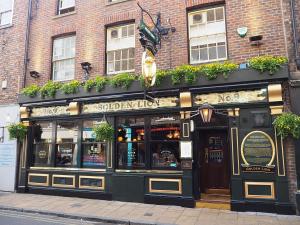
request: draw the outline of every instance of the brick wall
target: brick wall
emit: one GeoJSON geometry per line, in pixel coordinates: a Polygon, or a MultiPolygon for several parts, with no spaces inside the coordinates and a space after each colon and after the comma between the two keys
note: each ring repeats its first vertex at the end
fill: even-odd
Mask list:
{"type": "Polygon", "coordinates": [[[21,0],[14,0],[13,17],[13,21],[12,26],[4,28],[0,28],[0,105],[10,103],[16,103],[17,94],[20,89],[22,85],[22,81],[24,65],[25,36],[26,29],[27,7],[27,1],[21,0]],[[3,80],[7,80],[7,88],[2,90],[1,85],[3,80]]]}
{"type": "MultiPolygon", "coordinates": [[[[286,55],[286,51],[281,9],[281,2],[278,0],[263,1],[239,0],[229,0],[225,2],[217,0],[163,0],[147,1],[143,0],[139,2],[154,14],[159,11],[161,12],[163,25],[167,25],[167,19],[170,19],[172,26],[176,27],[176,33],[170,35],[167,41],[162,41],[162,48],[158,54],[157,61],[159,69],[171,68],[179,65],[188,63],[188,46],[187,11],[219,4],[225,4],[226,10],[228,49],[229,59],[239,63],[244,62],[250,57],[255,56],[259,54],[258,48],[250,45],[248,37],[254,35],[264,35],[263,44],[260,50],[261,54],[286,55]],[[240,38],[237,33],[236,29],[243,26],[247,26],[249,30],[248,36],[244,38],[240,38]]],[[[76,79],[82,80],[83,76],[83,72],[79,62],[88,61],[92,64],[91,76],[105,73],[105,26],[124,21],[134,20],[137,27],[140,19],[140,12],[135,1],[130,0],[116,4],[107,5],[105,0],[94,1],[90,0],[82,1],[77,1],[75,14],[61,17],[55,16],[56,10],[56,0],[50,1],[40,1],[33,10],[33,15],[30,40],[30,55],[29,70],[36,70],[41,73],[40,79],[33,79],[27,76],[27,85],[34,83],[44,84],[51,76],[51,59],[52,37],[58,35],[70,32],[76,32],[76,79]]],[[[137,73],[140,73],[142,49],[138,40],[139,36],[137,32],[136,37],[136,53],[135,68],[137,73]]]]}

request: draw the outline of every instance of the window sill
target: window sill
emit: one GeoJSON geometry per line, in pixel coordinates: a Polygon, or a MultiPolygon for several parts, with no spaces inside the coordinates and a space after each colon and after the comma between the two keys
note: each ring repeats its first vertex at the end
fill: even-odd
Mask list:
{"type": "Polygon", "coordinates": [[[8,25],[4,25],[0,26],[0,29],[5,29],[13,27],[13,24],[6,24],[8,25]]]}
{"type": "Polygon", "coordinates": [[[223,62],[228,60],[228,58],[222,58],[220,59],[212,60],[201,62],[191,62],[188,64],[193,65],[201,65],[206,64],[219,62],[223,62]]]}
{"type": "Polygon", "coordinates": [[[112,76],[124,73],[133,73],[136,71],[134,70],[127,70],[125,71],[121,71],[108,73],[105,75],[109,76],[112,76]]]}
{"type": "Polygon", "coordinates": [[[77,13],[76,9],[75,11],[74,11],[67,13],[62,14],[54,16],[52,19],[56,19],[68,16],[73,15],[77,13]]]}
{"type": "Polygon", "coordinates": [[[117,4],[125,2],[131,1],[133,0],[120,0],[113,2],[108,2],[108,0],[104,1],[106,2],[105,5],[108,6],[117,4]]]}

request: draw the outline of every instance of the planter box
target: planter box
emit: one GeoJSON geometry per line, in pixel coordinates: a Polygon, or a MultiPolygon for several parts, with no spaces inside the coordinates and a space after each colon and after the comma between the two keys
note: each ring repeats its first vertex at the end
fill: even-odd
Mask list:
{"type": "MultiPolygon", "coordinates": [[[[268,73],[259,73],[258,71],[250,69],[239,70],[231,73],[227,79],[220,75],[214,80],[207,80],[204,76],[200,76],[195,84],[191,85],[183,84],[173,85],[172,82],[171,77],[167,77],[163,79],[160,86],[151,88],[154,91],[160,91],[176,89],[182,89],[197,88],[213,86],[218,86],[242,84],[249,84],[259,82],[279,82],[288,79],[289,73],[287,65],[284,65],[278,72],[273,75],[269,75],[268,73]]],[[[86,92],[81,86],[78,93],[66,95],[59,90],[54,98],[42,98],[39,96],[33,98],[20,94],[18,98],[18,103],[20,104],[31,103],[48,102],[64,100],[72,101],[72,100],[76,101],[76,99],[81,98],[96,97],[114,95],[140,93],[141,95],[144,91],[144,89],[139,81],[134,81],[131,86],[127,89],[121,88],[115,88],[107,84],[101,92],[97,92],[94,88],[90,92],[86,92]]]]}

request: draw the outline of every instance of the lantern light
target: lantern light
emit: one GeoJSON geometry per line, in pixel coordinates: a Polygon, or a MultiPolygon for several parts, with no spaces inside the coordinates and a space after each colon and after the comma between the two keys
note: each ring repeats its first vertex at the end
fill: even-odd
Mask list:
{"type": "Polygon", "coordinates": [[[211,119],[214,108],[210,105],[208,103],[204,103],[198,110],[204,123],[209,123],[211,119]]]}

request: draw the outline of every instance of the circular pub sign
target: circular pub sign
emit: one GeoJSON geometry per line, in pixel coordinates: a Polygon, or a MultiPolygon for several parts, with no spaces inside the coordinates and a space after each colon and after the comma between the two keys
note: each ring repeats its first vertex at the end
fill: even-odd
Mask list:
{"type": "Polygon", "coordinates": [[[242,158],[246,166],[256,165],[259,166],[271,166],[274,160],[275,154],[275,148],[274,143],[271,137],[266,133],[262,131],[253,131],[246,135],[242,142],[241,151],[242,158]]]}

